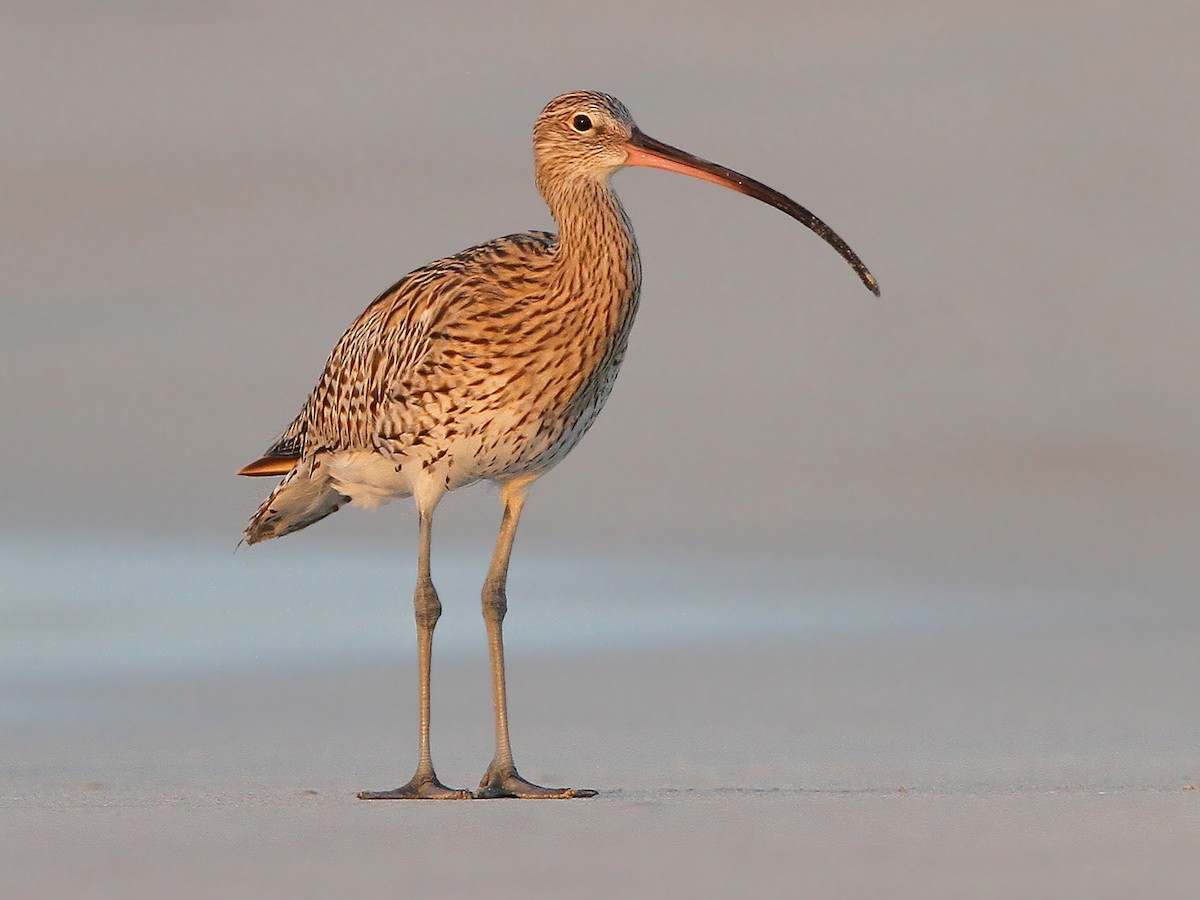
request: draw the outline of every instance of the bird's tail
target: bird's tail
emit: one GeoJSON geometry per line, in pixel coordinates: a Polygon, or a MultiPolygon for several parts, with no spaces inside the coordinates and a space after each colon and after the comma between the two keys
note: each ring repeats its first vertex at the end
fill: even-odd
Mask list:
{"type": "Polygon", "coordinates": [[[332,487],[326,467],[321,464],[320,456],[308,456],[301,459],[264,501],[245,528],[244,541],[250,545],[292,533],[318,521],[335,512],[350,500],[332,487]]]}

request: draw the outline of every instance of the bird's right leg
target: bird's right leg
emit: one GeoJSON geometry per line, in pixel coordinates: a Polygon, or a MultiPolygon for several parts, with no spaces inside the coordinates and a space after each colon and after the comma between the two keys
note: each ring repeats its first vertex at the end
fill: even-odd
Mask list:
{"type": "Polygon", "coordinates": [[[430,575],[430,557],[432,509],[420,508],[420,542],[417,583],[414,598],[414,605],[417,631],[420,689],[420,751],[418,767],[412,779],[406,784],[393,790],[360,792],[357,798],[366,800],[387,799],[470,799],[472,795],[470,791],[450,789],[438,780],[431,759],[429,734],[430,730],[430,694],[431,648],[434,628],[440,616],[442,607],[430,575]]]}
{"type": "Polygon", "coordinates": [[[482,596],[483,612],[488,635],[493,677],[493,692],[496,734],[496,752],[475,796],[481,799],[504,798],[540,799],[558,799],[591,797],[598,793],[593,789],[549,788],[530,783],[517,772],[510,744],[507,709],[502,623],[507,611],[506,585],[510,557],[517,527],[527,490],[534,477],[504,483],[501,490],[505,506],[503,520],[482,596]]]}

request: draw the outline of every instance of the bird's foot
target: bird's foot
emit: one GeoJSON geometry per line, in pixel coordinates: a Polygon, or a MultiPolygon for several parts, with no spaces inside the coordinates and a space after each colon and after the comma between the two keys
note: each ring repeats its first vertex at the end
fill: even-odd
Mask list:
{"type": "Polygon", "coordinates": [[[477,799],[516,798],[523,799],[564,799],[594,797],[599,792],[591,789],[563,788],[547,788],[532,783],[521,777],[512,765],[502,768],[493,764],[481,781],[479,789],[473,796],[477,799]]]}
{"type": "Polygon", "coordinates": [[[362,791],[357,794],[358,799],[365,800],[455,800],[472,799],[471,791],[452,789],[440,783],[435,774],[431,772],[427,774],[419,773],[405,785],[388,791],[362,791]]]}

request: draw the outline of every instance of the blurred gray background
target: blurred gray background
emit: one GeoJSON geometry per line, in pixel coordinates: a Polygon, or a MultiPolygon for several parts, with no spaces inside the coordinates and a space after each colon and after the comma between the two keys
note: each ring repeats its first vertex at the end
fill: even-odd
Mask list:
{"type": "MultiPolygon", "coordinates": [[[[1198,7],[1181,3],[519,3],[5,4],[0,31],[0,322],[3,516],[0,533],[12,549],[43,542],[67,555],[88,542],[149,553],[166,543],[230,548],[270,482],[233,478],[295,414],[340,332],[378,292],[415,266],[500,234],[553,225],[532,183],[530,126],[545,101],[565,89],[600,88],[623,98],[647,133],[750,174],[796,198],[835,226],[879,277],[884,298],[873,299],[834,252],[797,224],[742,196],[662,172],[626,171],[615,182],[637,228],[646,274],[642,309],[616,393],[586,441],[534,491],[518,547],[651,554],[721,549],[779,557],[888,558],[933,571],[1041,569],[1179,588],[1195,584],[1200,426],[1196,413],[1198,146],[1198,7]]],[[[411,553],[416,521],[404,503],[374,514],[347,511],[287,541],[302,549],[350,547],[411,553]]],[[[486,487],[449,497],[439,517],[438,547],[488,544],[500,514],[486,487]]]]}

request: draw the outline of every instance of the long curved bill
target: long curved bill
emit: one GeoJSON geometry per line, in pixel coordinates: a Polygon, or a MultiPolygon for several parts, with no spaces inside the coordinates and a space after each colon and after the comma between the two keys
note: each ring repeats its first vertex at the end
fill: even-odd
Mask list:
{"type": "Polygon", "coordinates": [[[658,168],[690,176],[729,188],[764,202],[780,210],[803,224],[833,247],[853,268],[867,288],[878,297],[880,293],[877,281],[854,251],[823,221],[798,203],[762,183],[719,164],[708,161],[649,137],[635,128],[631,138],[625,145],[628,155],[626,165],[658,168]]]}

